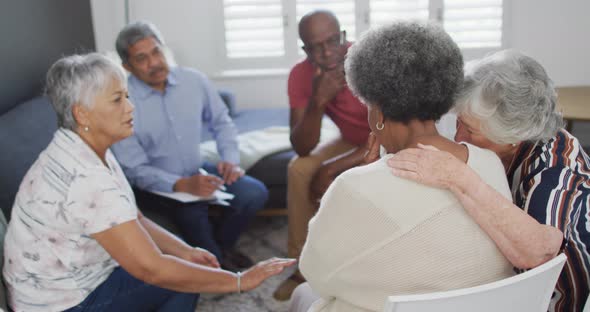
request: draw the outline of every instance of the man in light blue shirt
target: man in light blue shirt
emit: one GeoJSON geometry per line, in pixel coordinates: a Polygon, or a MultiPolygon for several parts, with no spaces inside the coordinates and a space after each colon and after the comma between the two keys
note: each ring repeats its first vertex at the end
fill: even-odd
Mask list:
{"type": "Polygon", "coordinates": [[[135,187],[138,204],[142,209],[158,209],[160,213],[169,215],[179,228],[182,236],[189,244],[207,249],[216,255],[222,264],[231,269],[248,267],[252,264],[247,257],[235,250],[234,246],[240,234],[257,211],[263,207],[268,197],[268,191],[262,182],[244,174],[244,170],[239,167],[239,152],[236,138],[237,130],[228,114],[228,110],[210,81],[201,73],[195,70],[181,67],[169,67],[163,51],[164,42],[159,32],[151,23],[136,22],[126,26],[118,35],[116,46],[124,66],[130,73],[128,85],[131,102],[135,105],[134,118],[134,135],[113,146],[113,150],[131,184],[135,187]],[[224,209],[219,226],[211,226],[208,215],[208,204],[203,202],[183,203],[153,194],[152,191],[189,193],[199,196],[209,196],[225,183],[227,191],[235,195],[230,207],[224,209]],[[211,132],[216,141],[221,160],[217,165],[203,162],[200,156],[199,146],[203,130],[211,132]]]}

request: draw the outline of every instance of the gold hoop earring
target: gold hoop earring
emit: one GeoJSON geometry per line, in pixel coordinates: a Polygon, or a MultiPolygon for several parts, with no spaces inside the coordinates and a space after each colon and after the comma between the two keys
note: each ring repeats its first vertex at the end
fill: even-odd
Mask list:
{"type": "Polygon", "coordinates": [[[376,129],[379,130],[383,130],[384,128],[384,122],[383,124],[382,122],[380,127],[379,124],[380,124],[378,121],[376,124],[376,129]]]}

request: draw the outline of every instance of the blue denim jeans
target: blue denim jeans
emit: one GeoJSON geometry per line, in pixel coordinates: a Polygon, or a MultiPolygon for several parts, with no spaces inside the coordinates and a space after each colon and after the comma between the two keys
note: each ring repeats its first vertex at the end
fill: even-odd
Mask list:
{"type": "Polygon", "coordinates": [[[97,312],[101,311],[118,312],[150,311],[167,312],[194,312],[199,298],[199,294],[182,293],[169,290],[147,284],[133,277],[122,268],[118,266],[104,282],[87,296],[85,300],[78,305],[67,310],[67,312],[97,312]]]}
{"type": "MultiPolygon", "coordinates": [[[[156,210],[160,213],[169,216],[178,228],[182,237],[189,245],[203,248],[211,252],[220,260],[222,259],[222,249],[230,249],[235,245],[240,235],[250,222],[258,210],[263,208],[268,198],[268,190],[262,182],[252,177],[245,175],[231,185],[227,185],[227,192],[234,194],[235,198],[229,202],[230,207],[223,207],[221,217],[210,219],[208,211],[210,205],[205,202],[183,203],[147,192],[136,190],[136,198],[140,209],[149,209],[156,210]]],[[[219,175],[215,165],[206,162],[202,167],[211,174],[219,175]]]]}

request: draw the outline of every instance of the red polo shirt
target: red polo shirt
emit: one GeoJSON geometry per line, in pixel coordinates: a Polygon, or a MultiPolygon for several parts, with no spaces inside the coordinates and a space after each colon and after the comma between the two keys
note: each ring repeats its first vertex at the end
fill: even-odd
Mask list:
{"type": "MultiPolygon", "coordinates": [[[[367,108],[351,92],[347,85],[345,86],[326,107],[326,113],[339,128],[343,139],[348,142],[355,145],[360,146],[366,143],[370,130],[367,119],[367,108]]],[[[312,92],[312,82],[314,74],[314,67],[307,58],[293,67],[290,73],[288,81],[288,89],[289,103],[291,108],[302,108],[308,105],[312,92]]]]}

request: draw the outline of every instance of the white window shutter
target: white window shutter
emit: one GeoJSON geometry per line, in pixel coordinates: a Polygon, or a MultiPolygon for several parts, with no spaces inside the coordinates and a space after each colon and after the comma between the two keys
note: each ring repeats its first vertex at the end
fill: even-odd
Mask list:
{"type": "Polygon", "coordinates": [[[282,0],[224,0],[224,10],[225,42],[226,54],[228,58],[272,57],[282,56],[285,54],[284,43],[284,38],[282,4],[282,0]]]}
{"type": "Polygon", "coordinates": [[[303,43],[298,39],[297,24],[303,15],[313,10],[320,9],[330,10],[338,17],[342,29],[347,31],[347,40],[353,41],[369,28],[401,20],[412,20],[425,21],[432,19],[441,22],[446,30],[458,44],[461,49],[471,57],[480,57],[486,53],[502,48],[508,36],[502,32],[507,28],[503,23],[504,16],[510,8],[503,8],[504,0],[222,0],[218,5],[223,6],[225,40],[219,48],[225,50],[225,54],[220,54],[220,62],[224,69],[279,68],[288,68],[304,54],[300,47],[303,43]]]}
{"type": "Polygon", "coordinates": [[[407,20],[419,21],[423,22],[428,20],[429,16],[429,0],[370,0],[370,27],[376,27],[396,21],[407,20]]]}
{"type": "Polygon", "coordinates": [[[493,48],[502,46],[502,17],[503,13],[502,6],[502,0],[444,0],[444,28],[458,44],[460,48],[493,48]]]}
{"type": "MultiPolygon", "coordinates": [[[[355,18],[355,5],[354,0],[296,0],[296,19],[298,24],[302,16],[311,11],[319,9],[325,9],[333,12],[338,19],[342,30],[346,30],[347,34],[347,40],[354,40],[356,35],[355,18]]],[[[298,44],[300,47],[303,43],[298,39],[298,44]]]]}

